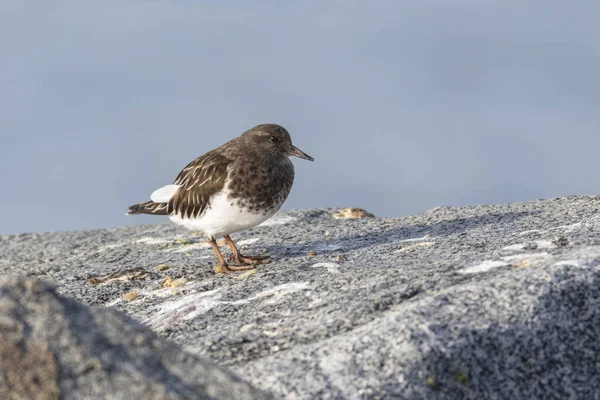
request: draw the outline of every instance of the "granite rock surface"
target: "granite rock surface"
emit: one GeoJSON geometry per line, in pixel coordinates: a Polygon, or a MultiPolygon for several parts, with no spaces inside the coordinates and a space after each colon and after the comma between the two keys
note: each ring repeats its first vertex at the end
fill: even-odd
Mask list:
{"type": "Polygon", "coordinates": [[[51,284],[32,278],[2,276],[0,282],[0,399],[105,399],[109,398],[140,399],[264,399],[272,397],[253,388],[230,372],[218,367],[213,363],[187,353],[168,341],[160,338],[145,326],[114,310],[92,308],[58,295],[51,284]]]}
{"type": "MultiPolygon", "coordinates": [[[[199,359],[214,363],[276,398],[305,399],[319,398],[502,399],[600,398],[600,197],[567,197],[514,204],[455,208],[440,207],[406,218],[335,219],[337,208],[280,213],[264,225],[232,236],[246,254],[270,254],[274,263],[258,267],[255,273],[214,274],[215,260],[203,237],[167,223],[91,231],[13,235],[0,237],[0,273],[30,276],[55,283],[59,293],[120,319],[108,307],[122,312],[199,359]]],[[[89,327],[89,331],[108,329],[99,318],[89,327]]]]}

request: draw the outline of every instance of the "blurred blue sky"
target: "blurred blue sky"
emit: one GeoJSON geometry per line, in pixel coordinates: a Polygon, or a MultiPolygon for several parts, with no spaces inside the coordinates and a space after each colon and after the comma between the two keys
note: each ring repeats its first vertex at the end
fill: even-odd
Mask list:
{"type": "Polygon", "coordinates": [[[154,189],[169,183],[189,161],[259,123],[276,122],[289,129],[296,145],[315,158],[315,164],[296,159],[296,183],[284,208],[360,206],[380,216],[403,216],[437,206],[521,201],[562,195],[600,193],[598,157],[600,142],[600,1],[378,1],[226,2],[135,0],[86,2],[78,0],[46,2],[23,0],[0,3],[0,179],[4,188],[0,197],[0,233],[92,228],[156,222],[160,217],[124,217],[128,205],[147,200],[154,189]]]}

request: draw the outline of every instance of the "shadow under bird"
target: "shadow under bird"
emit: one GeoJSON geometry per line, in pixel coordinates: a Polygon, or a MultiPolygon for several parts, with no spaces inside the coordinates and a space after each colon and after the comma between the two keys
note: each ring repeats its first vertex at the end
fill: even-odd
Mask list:
{"type": "Polygon", "coordinates": [[[190,163],[180,172],[173,184],[167,185],[153,192],[150,201],[130,206],[128,215],[147,214],[169,216],[172,221],[189,229],[203,231],[206,235],[220,266],[219,271],[224,273],[252,269],[255,265],[269,263],[271,258],[264,256],[249,256],[241,254],[229,235],[257,226],[271,217],[279,210],[290,192],[294,178],[294,167],[288,156],[294,156],[311,161],[315,160],[293,145],[287,129],[275,124],[263,124],[254,127],[221,146],[201,156],[190,163]],[[229,263],[225,260],[216,242],[216,236],[223,236],[232,253],[229,263]]]}

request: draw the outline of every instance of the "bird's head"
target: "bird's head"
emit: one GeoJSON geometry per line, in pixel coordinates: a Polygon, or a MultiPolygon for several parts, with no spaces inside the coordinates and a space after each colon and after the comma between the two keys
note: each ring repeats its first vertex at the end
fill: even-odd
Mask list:
{"type": "Polygon", "coordinates": [[[314,162],[314,159],[293,145],[290,135],[286,129],[281,126],[274,124],[261,124],[243,133],[240,138],[244,141],[251,143],[258,148],[260,152],[268,153],[283,156],[294,156],[314,162]]]}

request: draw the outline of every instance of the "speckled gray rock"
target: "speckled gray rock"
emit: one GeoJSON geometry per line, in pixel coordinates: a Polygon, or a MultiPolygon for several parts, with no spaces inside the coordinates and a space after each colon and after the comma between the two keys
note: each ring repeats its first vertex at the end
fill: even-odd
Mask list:
{"type": "Polygon", "coordinates": [[[156,335],[141,324],[114,310],[94,309],[57,295],[52,285],[36,279],[21,277],[0,277],[0,399],[101,399],[109,398],[134,399],[216,399],[271,398],[211,363],[189,354],[156,335]]]}
{"type": "Polygon", "coordinates": [[[600,398],[600,234],[599,197],[569,197],[518,204],[456,208],[439,207],[409,218],[344,220],[332,218],[333,209],[281,213],[270,224],[233,236],[247,253],[269,253],[275,262],[259,267],[255,275],[214,275],[212,252],[200,238],[167,223],[96,231],[6,236],[0,239],[0,272],[39,276],[57,283],[60,292],[90,305],[116,307],[191,352],[230,369],[257,387],[291,399],[329,398],[492,399],[600,398]],[[138,297],[126,302],[122,294],[135,291],[138,297]]]}

